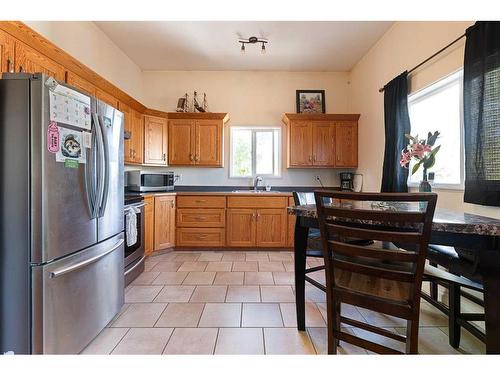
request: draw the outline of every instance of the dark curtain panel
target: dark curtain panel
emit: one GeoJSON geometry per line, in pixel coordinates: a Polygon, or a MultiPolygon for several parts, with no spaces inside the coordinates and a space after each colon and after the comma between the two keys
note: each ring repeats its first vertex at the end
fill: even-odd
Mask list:
{"type": "Polygon", "coordinates": [[[500,22],[477,22],[473,27],[467,28],[464,65],[464,130],[465,152],[465,188],[464,201],[470,203],[494,206],[500,206],[500,22]]]}
{"type": "Polygon", "coordinates": [[[410,123],[407,99],[408,95],[407,72],[405,71],[387,84],[384,88],[384,107],[385,129],[385,146],[381,192],[408,192],[407,180],[408,176],[408,169],[401,167],[399,163],[401,152],[408,144],[408,140],[404,135],[410,133],[410,123]]]}

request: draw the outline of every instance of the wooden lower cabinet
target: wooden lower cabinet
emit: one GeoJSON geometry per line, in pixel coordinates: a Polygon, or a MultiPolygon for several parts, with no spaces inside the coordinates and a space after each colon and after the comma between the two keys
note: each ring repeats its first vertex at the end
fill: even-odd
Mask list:
{"type": "Polygon", "coordinates": [[[175,196],[172,195],[168,196],[156,196],[154,204],[154,249],[157,250],[173,247],[175,244],[175,196]]]}
{"type": "Polygon", "coordinates": [[[282,209],[258,209],[256,212],[256,247],[286,247],[287,227],[288,227],[286,210],[282,209]]]}
{"type": "Polygon", "coordinates": [[[201,227],[203,228],[218,227],[225,228],[225,209],[202,209],[182,208],[178,208],[176,218],[176,227],[201,227]]]}
{"type": "Polygon", "coordinates": [[[145,238],[145,242],[144,247],[146,255],[150,254],[154,249],[154,196],[145,196],[144,199],[145,206],[144,211],[145,218],[144,216],[145,238]]]}
{"type": "Polygon", "coordinates": [[[288,225],[286,219],[286,210],[282,208],[280,209],[227,209],[227,246],[232,247],[286,247],[287,229],[288,225]]]}
{"type": "Polygon", "coordinates": [[[208,247],[224,247],[225,242],[224,228],[177,228],[176,239],[177,246],[208,247]]]}
{"type": "Polygon", "coordinates": [[[227,209],[227,238],[226,242],[228,247],[253,247],[256,243],[256,209],[227,209]]]}

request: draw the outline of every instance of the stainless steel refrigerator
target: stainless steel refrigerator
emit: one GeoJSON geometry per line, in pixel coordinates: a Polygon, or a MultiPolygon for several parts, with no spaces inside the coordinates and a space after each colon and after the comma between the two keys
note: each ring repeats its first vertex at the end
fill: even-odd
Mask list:
{"type": "Polygon", "coordinates": [[[120,310],[124,302],[123,167],[123,114],[111,106],[73,90],[69,87],[43,74],[3,74],[0,84],[0,213],[0,354],[11,350],[15,353],[79,353],[111,320],[120,310]]]}

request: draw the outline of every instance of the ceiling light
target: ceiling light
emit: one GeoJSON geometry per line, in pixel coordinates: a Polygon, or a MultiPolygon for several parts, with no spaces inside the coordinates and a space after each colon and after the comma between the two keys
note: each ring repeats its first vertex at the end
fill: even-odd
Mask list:
{"type": "Polygon", "coordinates": [[[245,53],[245,44],[253,44],[260,43],[262,44],[261,49],[261,53],[264,54],[266,53],[266,49],[265,45],[268,43],[268,39],[258,38],[253,36],[247,39],[239,39],[238,42],[241,43],[241,50],[240,48],[241,53],[245,53]]]}

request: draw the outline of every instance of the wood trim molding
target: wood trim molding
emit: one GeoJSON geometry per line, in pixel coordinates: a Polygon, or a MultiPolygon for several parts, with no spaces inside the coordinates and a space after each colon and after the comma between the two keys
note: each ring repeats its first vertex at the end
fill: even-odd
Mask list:
{"type": "Polygon", "coordinates": [[[229,113],[217,113],[207,112],[203,113],[195,112],[166,112],[168,119],[178,119],[201,120],[222,120],[225,124],[229,119],[229,113]]]}
{"type": "Polygon", "coordinates": [[[82,78],[90,82],[95,86],[117,98],[120,101],[140,112],[144,112],[146,108],[144,105],[105,79],[61,49],[41,35],[20,21],[0,21],[0,29],[1,29],[22,42],[58,63],[64,66],[64,68],[78,75],[82,78]]]}
{"type": "Polygon", "coordinates": [[[293,120],[312,121],[358,121],[361,114],[332,114],[310,113],[284,113],[282,116],[282,120],[285,124],[289,124],[289,122],[293,120]]]}

